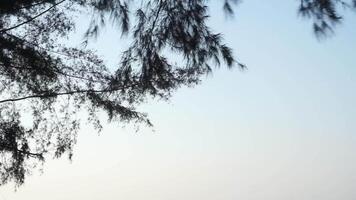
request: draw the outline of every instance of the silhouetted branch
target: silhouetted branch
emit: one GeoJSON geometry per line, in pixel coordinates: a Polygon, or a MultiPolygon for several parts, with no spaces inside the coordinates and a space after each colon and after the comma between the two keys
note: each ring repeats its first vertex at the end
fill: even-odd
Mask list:
{"type": "Polygon", "coordinates": [[[97,93],[112,92],[117,90],[76,90],[78,91],[73,91],[57,93],[53,93],[39,94],[33,95],[17,98],[12,98],[4,100],[1,100],[0,103],[13,102],[29,99],[38,98],[48,98],[60,96],[67,95],[79,94],[84,93],[97,93]]]}
{"type": "Polygon", "coordinates": [[[152,33],[154,29],[158,19],[160,13],[163,6],[163,4],[162,0],[159,1],[159,6],[156,13],[154,21],[153,20],[152,26],[150,32],[151,33],[152,33]]]}
{"type": "Polygon", "coordinates": [[[132,84],[130,85],[126,85],[122,87],[117,87],[108,89],[98,90],[91,89],[85,90],[80,90],[64,92],[54,93],[56,92],[48,92],[44,94],[40,94],[32,95],[16,98],[11,98],[3,100],[0,101],[0,105],[2,103],[11,102],[15,102],[23,100],[31,99],[36,98],[48,98],[60,96],[69,95],[79,94],[88,93],[86,94],[95,93],[108,93],[118,91],[124,89],[131,88],[129,87],[133,87],[137,84],[132,84]]]}
{"type": "Polygon", "coordinates": [[[41,153],[33,153],[28,151],[24,151],[17,149],[17,151],[21,153],[32,157],[43,158],[43,154],[41,153]]]}
{"type": "Polygon", "coordinates": [[[61,1],[60,1],[51,6],[47,9],[35,16],[31,18],[30,19],[23,22],[12,27],[0,30],[0,33],[6,32],[10,30],[15,29],[34,20],[39,17],[46,13],[57,6],[58,5],[62,3],[67,0],[63,0],[61,1]]]}
{"type": "Polygon", "coordinates": [[[28,151],[22,150],[15,147],[12,147],[7,145],[1,144],[0,147],[1,151],[3,150],[7,151],[11,151],[15,150],[15,151],[25,155],[31,156],[32,157],[43,158],[43,153],[35,153],[28,151]]]}

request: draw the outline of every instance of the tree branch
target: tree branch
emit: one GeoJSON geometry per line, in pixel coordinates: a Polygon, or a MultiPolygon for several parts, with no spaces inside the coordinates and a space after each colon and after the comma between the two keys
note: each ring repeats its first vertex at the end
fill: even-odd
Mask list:
{"type": "Polygon", "coordinates": [[[8,151],[12,152],[14,149],[16,152],[20,152],[19,153],[27,155],[32,157],[36,157],[43,158],[43,153],[34,153],[29,151],[25,151],[17,148],[16,146],[14,147],[12,147],[8,145],[1,144],[0,152],[3,151],[8,151]]]}
{"type": "Polygon", "coordinates": [[[99,90],[87,89],[89,90],[81,90],[71,91],[65,92],[53,93],[37,94],[23,97],[6,99],[0,101],[0,105],[2,103],[11,102],[15,102],[28,99],[39,98],[47,98],[61,96],[68,95],[79,94],[88,93],[86,94],[93,93],[98,93],[113,92],[117,91],[121,89],[126,89],[134,86],[138,84],[133,84],[131,85],[126,86],[119,88],[115,88],[99,90]]]}
{"type": "Polygon", "coordinates": [[[35,16],[31,18],[30,19],[23,22],[12,27],[0,30],[0,33],[3,33],[8,31],[19,27],[34,20],[39,17],[46,13],[58,5],[62,3],[67,0],[61,0],[42,12],[35,16]]]}
{"type": "Polygon", "coordinates": [[[22,97],[9,99],[1,100],[0,103],[13,102],[29,99],[36,98],[47,98],[61,96],[66,95],[70,95],[84,93],[96,93],[111,92],[116,90],[111,90],[107,89],[105,90],[83,90],[71,91],[67,92],[53,93],[39,94],[22,97]]]}
{"type": "Polygon", "coordinates": [[[153,31],[157,22],[159,15],[163,6],[163,2],[160,0],[159,2],[159,6],[155,15],[155,17],[150,30],[149,32],[152,34],[153,31]]]}
{"type": "Polygon", "coordinates": [[[17,151],[21,153],[32,157],[36,157],[43,158],[43,154],[41,153],[34,153],[26,151],[24,151],[17,149],[17,151]]]}

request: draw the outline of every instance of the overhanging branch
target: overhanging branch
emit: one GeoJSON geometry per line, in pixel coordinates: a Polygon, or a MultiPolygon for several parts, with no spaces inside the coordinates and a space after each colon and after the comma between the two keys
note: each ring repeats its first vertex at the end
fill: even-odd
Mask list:
{"type": "Polygon", "coordinates": [[[13,98],[2,100],[1,99],[0,104],[3,103],[10,102],[14,102],[28,99],[39,98],[48,98],[60,96],[66,95],[70,95],[84,93],[98,93],[111,92],[116,90],[111,90],[105,89],[107,90],[82,90],[72,91],[57,93],[53,93],[39,94],[22,97],[17,98],[13,98]]]}
{"type": "Polygon", "coordinates": [[[3,100],[0,101],[0,103],[15,102],[23,100],[38,98],[49,98],[53,97],[69,95],[77,94],[81,94],[88,93],[86,94],[95,93],[101,93],[114,92],[122,89],[126,89],[132,87],[133,87],[137,84],[130,84],[130,85],[119,87],[112,88],[108,89],[96,90],[91,89],[85,90],[80,90],[64,92],[52,93],[38,94],[26,96],[25,97],[11,98],[3,100]]]}
{"type": "Polygon", "coordinates": [[[0,30],[0,33],[3,33],[19,27],[32,21],[46,13],[57,6],[58,5],[62,3],[67,0],[61,0],[42,12],[35,16],[27,20],[12,27],[8,28],[7,28],[0,30]]]}

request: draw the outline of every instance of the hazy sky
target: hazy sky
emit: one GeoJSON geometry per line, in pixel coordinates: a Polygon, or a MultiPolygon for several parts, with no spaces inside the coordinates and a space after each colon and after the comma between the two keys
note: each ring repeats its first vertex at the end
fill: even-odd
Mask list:
{"type": "MultiPolygon", "coordinates": [[[[25,199],[50,200],[245,200],[356,200],[356,92],[356,14],[349,12],[343,24],[337,27],[335,36],[320,42],[312,35],[311,22],[297,17],[297,1],[293,0],[246,0],[238,6],[235,19],[226,20],[219,3],[213,3],[211,24],[214,29],[224,34],[226,41],[234,49],[236,57],[249,66],[247,71],[221,69],[209,76],[196,88],[179,90],[169,102],[153,102],[143,106],[142,110],[148,112],[155,126],[155,132],[144,128],[137,132],[129,127],[122,129],[115,124],[107,125],[99,137],[90,127],[84,127],[80,133],[72,164],[65,159],[47,162],[42,175],[36,174],[27,179],[26,183],[15,192],[11,185],[0,188],[0,200],[21,200],[25,199]]],[[[108,30],[98,43],[101,54],[105,54],[109,63],[114,63],[120,51],[116,33],[108,30]]]]}

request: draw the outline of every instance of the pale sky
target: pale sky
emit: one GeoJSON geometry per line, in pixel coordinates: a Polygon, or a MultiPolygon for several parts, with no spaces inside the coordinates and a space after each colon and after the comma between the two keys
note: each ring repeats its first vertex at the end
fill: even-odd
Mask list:
{"type": "MultiPolygon", "coordinates": [[[[223,67],[204,79],[200,86],[180,89],[169,102],[151,102],[140,109],[148,113],[155,126],[154,130],[143,128],[137,133],[132,127],[120,128],[116,124],[106,125],[99,136],[89,127],[82,127],[72,163],[64,159],[46,162],[43,174],[35,174],[27,179],[25,184],[15,192],[12,184],[0,188],[0,200],[21,200],[26,199],[49,200],[222,200],[356,200],[356,93],[356,48],[356,14],[349,12],[343,24],[337,27],[335,36],[319,42],[312,33],[311,22],[297,17],[297,1],[271,0],[246,0],[237,7],[235,19],[225,19],[219,3],[213,3],[211,25],[213,29],[223,33],[227,43],[234,49],[236,57],[248,66],[248,70],[228,70],[223,67]]],[[[120,51],[120,37],[109,30],[98,40],[97,49],[113,64],[120,51]]]]}

